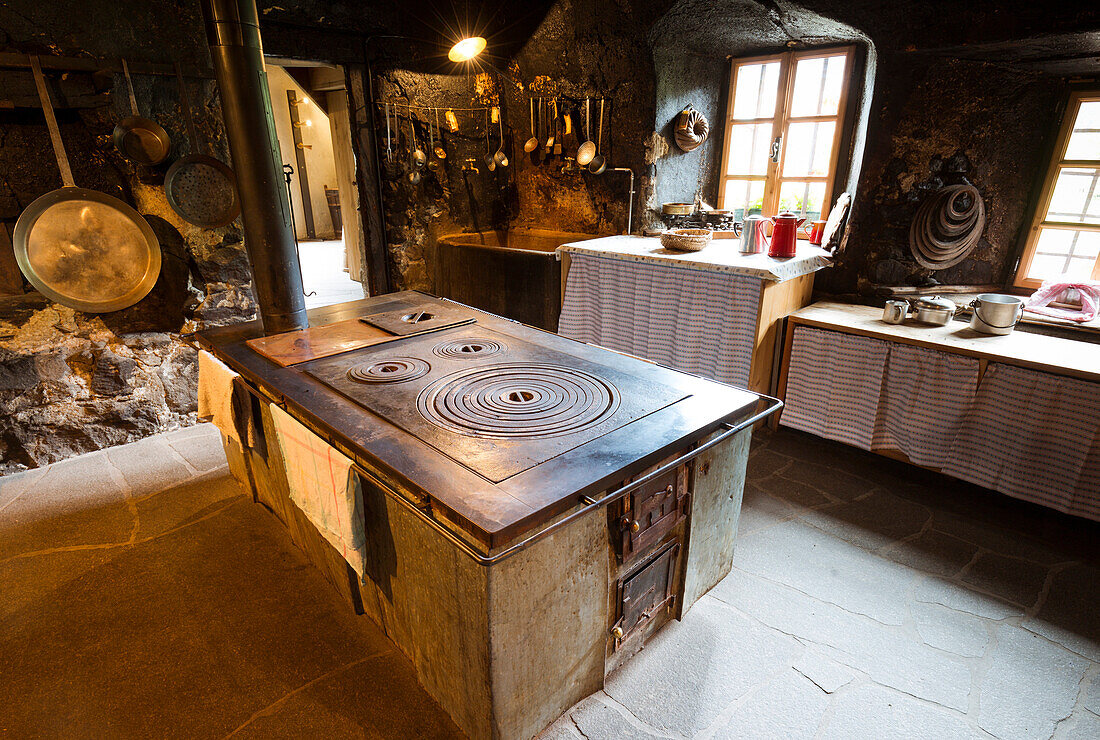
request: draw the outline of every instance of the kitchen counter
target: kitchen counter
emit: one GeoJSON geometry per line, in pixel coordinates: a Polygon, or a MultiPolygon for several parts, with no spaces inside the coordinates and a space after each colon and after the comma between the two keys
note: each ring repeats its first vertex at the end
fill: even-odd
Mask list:
{"type": "Polygon", "coordinates": [[[619,260],[667,265],[690,269],[756,277],[763,280],[780,282],[806,275],[832,265],[831,257],[828,252],[805,241],[798,241],[795,257],[787,259],[773,259],[764,254],[743,255],[738,251],[740,239],[713,239],[709,245],[699,252],[681,252],[664,248],[659,237],[619,235],[565,244],[558,248],[560,253],[587,254],[619,260]]]}

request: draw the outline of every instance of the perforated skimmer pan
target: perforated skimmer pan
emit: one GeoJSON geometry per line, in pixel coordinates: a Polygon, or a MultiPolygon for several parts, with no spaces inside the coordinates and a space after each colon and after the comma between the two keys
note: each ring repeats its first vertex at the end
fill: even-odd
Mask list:
{"type": "Polygon", "coordinates": [[[188,131],[192,154],[176,161],[166,173],[164,185],[168,203],[180,217],[192,224],[206,228],[217,228],[231,223],[240,213],[240,205],[235,174],[232,169],[218,159],[200,152],[197,133],[192,116],[185,84],[178,63],[176,69],[181,105],[188,131]]]}
{"type": "Polygon", "coordinates": [[[76,187],[60,134],[38,58],[31,56],[30,61],[51,141],[61,174],[63,187],[40,196],[23,211],[16,224],[13,243],[16,259],[21,271],[39,292],[62,305],[90,313],[106,313],[129,307],[144,298],[155,285],[161,269],[160,245],[149,224],[130,206],[117,198],[98,191],[76,187]]]}

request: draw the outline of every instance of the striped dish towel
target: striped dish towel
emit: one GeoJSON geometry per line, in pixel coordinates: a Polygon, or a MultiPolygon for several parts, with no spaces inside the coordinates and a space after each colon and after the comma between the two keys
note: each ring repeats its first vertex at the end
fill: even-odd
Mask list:
{"type": "Polygon", "coordinates": [[[762,281],[756,278],[581,254],[573,254],[557,332],[563,336],[652,360],[667,366],[742,387],[748,384],[762,281]]]}
{"type": "Polygon", "coordinates": [[[947,457],[943,472],[967,481],[1068,513],[1100,521],[1100,384],[1002,364],[991,364],[985,373],[974,402],[947,457]]]}
{"type": "Polygon", "coordinates": [[[894,449],[902,451],[914,464],[941,469],[965,414],[973,401],[978,379],[979,363],[977,359],[892,342],[889,346],[871,449],[894,449]]]}
{"type": "Polygon", "coordinates": [[[888,349],[887,343],[879,340],[797,325],[793,335],[784,409],[779,421],[783,425],[849,444],[867,450],[871,450],[888,349]]]}
{"type": "Polygon", "coordinates": [[[364,516],[361,492],[352,477],[352,460],[340,453],[276,405],[271,405],[271,411],[285,465],[291,500],[299,507],[327,541],[332,544],[362,579],[365,568],[365,547],[364,516]]]}

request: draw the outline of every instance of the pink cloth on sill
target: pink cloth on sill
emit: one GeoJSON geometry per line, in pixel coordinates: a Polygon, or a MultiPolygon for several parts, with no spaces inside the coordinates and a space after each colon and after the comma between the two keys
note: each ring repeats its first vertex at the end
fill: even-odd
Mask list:
{"type": "Polygon", "coordinates": [[[1045,316],[1082,323],[1094,320],[1100,315],[1100,281],[1088,281],[1068,282],[1046,281],[1025,303],[1024,310],[1045,316]],[[1060,301],[1070,290],[1075,290],[1080,297],[1081,309],[1071,310],[1049,307],[1050,303],[1060,301]]]}

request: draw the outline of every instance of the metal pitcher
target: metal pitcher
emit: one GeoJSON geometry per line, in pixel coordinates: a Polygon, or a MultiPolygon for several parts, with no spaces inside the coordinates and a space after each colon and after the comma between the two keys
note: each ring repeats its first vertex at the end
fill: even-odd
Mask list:
{"type": "Polygon", "coordinates": [[[766,237],[764,229],[764,224],[768,219],[760,215],[750,215],[745,217],[740,238],[740,254],[753,254],[763,252],[766,245],[766,237]]]}

